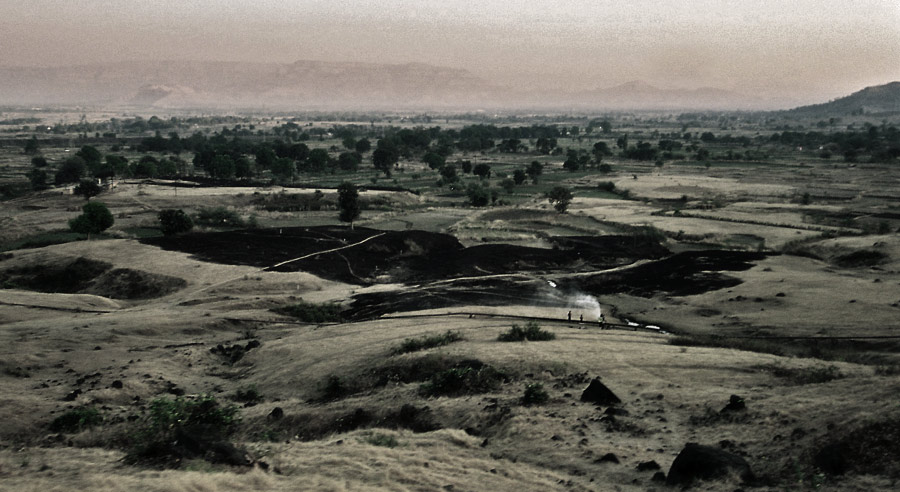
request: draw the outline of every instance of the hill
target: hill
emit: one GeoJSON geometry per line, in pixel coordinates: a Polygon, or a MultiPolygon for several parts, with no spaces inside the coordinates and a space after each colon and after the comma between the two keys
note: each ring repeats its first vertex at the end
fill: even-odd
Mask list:
{"type": "Polygon", "coordinates": [[[868,87],[847,96],[825,103],[794,108],[789,113],[807,116],[831,116],[869,114],[885,114],[900,113],[900,80],[882,85],[868,87]]]}

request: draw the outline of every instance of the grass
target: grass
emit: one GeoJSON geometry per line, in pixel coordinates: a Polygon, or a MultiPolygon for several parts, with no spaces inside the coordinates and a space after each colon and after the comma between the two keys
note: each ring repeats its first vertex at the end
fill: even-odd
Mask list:
{"type": "MultiPolygon", "coordinates": [[[[88,239],[86,235],[73,232],[66,230],[57,230],[40,233],[7,243],[0,246],[0,251],[8,251],[21,249],[36,248],[88,239]]],[[[104,234],[92,235],[91,240],[104,239],[110,239],[111,237],[104,234]]]]}
{"type": "Polygon", "coordinates": [[[713,335],[680,335],[669,338],[669,344],[677,346],[687,347],[691,346],[700,347],[724,348],[784,356],[850,362],[860,364],[889,367],[896,365],[896,358],[893,354],[900,352],[900,346],[883,342],[876,343],[841,339],[776,339],[729,337],[713,335]]]}
{"type": "Polygon", "coordinates": [[[553,340],[557,337],[554,333],[541,329],[536,322],[530,321],[523,328],[516,324],[512,325],[511,329],[506,332],[502,333],[498,336],[498,340],[503,342],[532,341],[546,341],[553,340]]]}
{"type": "Polygon", "coordinates": [[[342,310],[340,304],[321,304],[309,303],[301,301],[301,302],[271,309],[277,313],[282,314],[296,318],[301,321],[311,323],[316,323],[339,322],[343,321],[342,310]]]}
{"type": "Polygon", "coordinates": [[[447,345],[451,343],[463,340],[463,338],[459,332],[452,331],[448,331],[442,334],[434,335],[427,335],[417,338],[412,338],[406,339],[398,346],[391,350],[391,355],[397,355],[424,350],[447,345]]]}
{"type": "Polygon", "coordinates": [[[762,366],[761,369],[771,372],[774,376],[788,380],[794,384],[800,385],[813,384],[820,384],[845,377],[835,365],[821,367],[795,368],[787,368],[780,366],[762,366]]]}

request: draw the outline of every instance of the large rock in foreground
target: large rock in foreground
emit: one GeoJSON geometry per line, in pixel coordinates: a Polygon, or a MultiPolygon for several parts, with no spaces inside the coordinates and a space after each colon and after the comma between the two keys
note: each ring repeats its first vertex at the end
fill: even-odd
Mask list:
{"type": "Polygon", "coordinates": [[[714,447],[700,445],[695,443],[687,443],[683,449],[675,459],[668,473],[666,483],[670,485],[688,485],[696,479],[712,479],[721,477],[733,471],[745,481],[752,481],[754,476],[748,463],[741,457],[714,447]]]}
{"type": "Polygon", "coordinates": [[[583,392],[581,396],[581,401],[593,403],[597,405],[615,405],[621,403],[621,400],[607,387],[601,382],[599,378],[594,378],[589,385],[583,392]]]}

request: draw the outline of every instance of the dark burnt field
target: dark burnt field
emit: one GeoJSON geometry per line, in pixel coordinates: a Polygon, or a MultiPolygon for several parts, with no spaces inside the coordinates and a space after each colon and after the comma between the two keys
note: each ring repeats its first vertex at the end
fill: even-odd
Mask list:
{"type": "Polygon", "coordinates": [[[459,277],[530,272],[589,272],[627,264],[642,259],[658,259],[668,255],[669,251],[651,238],[623,236],[578,237],[556,238],[554,249],[533,248],[492,243],[465,248],[451,235],[419,231],[379,231],[372,228],[323,227],[259,229],[206,233],[195,233],[178,236],[145,239],[144,243],[156,245],[164,249],[189,253],[203,260],[225,264],[248,265],[264,268],[297,258],[304,258],[271,269],[275,271],[305,271],[327,279],[362,285],[384,282],[424,282],[459,277]]]}
{"type": "Polygon", "coordinates": [[[672,296],[690,295],[737,285],[740,281],[721,272],[745,270],[766,256],[761,253],[726,251],[694,251],[672,254],[652,238],[627,236],[567,237],[552,238],[553,250],[492,243],[465,248],[453,236],[421,231],[380,231],[366,228],[310,227],[303,228],[264,229],[192,234],[144,240],[166,249],[190,253],[203,260],[226,264],[249,265],[265,268],[299,258],[271,269],[277,271],[305,271],[327,279],[362,285],[387,282],[402,282],[411,286],[402,292],[383,292],[357,295],[345,315],[354,319],[374,318],[387,313],[475,304],[497,306],[524,303],[535,305],[564,305],[570,296],[581,293],[595,296],[620,292],[648,298],[660,293],[672,296]],[[636,266],[612,271],[603,271],[641,261],[646,261],[636,266]],[[548,281],[553,281],[558,288],[548,288],[548,281]]]}

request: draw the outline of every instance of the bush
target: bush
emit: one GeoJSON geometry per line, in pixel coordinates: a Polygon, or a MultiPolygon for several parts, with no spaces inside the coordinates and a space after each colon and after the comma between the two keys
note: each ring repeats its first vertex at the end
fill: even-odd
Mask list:
{"type": "Polygon", "coordinates": [[[209,227],[227,228],[236,227],[244,227],[245,223],[237,213],[222,207],[218,207],[213,209],[202,209],[198,212],[196,222],[197,224],[209,227]]]}
{"type": "Polygon", "coordinates": [[[524,394],[522,398],[523,405],[541,404],[547,402],[549,399],[549,395],[543,387],[542,383],[530,383],[526,385],[524,394]]]}
{"type": "Polygon", "coordinates": [[[303,302],[279,307],[273,309],[274,312],[296,318],[303,322],[314,323],[337,322],[343,321],[342,308],[339,304],[318,304],[303,302]]]}
{"type": "Polygon", "coordinates": [[[130,455],[132,461],[150,458],[177,459],[194,456],[203,455],[205,450],[233,433],[239,420],[237,407],[233,405],[221,406],[213,396],[206,395],[195,399],[190,399],[179,397],[175,399],[161,398],[152,401],[149,408],[149,413],[142,426],[133,437],[133,445],[130,455]]]}
{"type": "Polygon", "coordinates": [[[69,226],[72,231],[83,234],[94,234],[102,232],[112,226],[114,222],[114,218],[106,206],[100,202],[92,202],[85,204],[82,208],[83,214],[69,221],[69,226]]]}
{"type": "Polygon", "coordinates": [[[446,345],[463,339],[460,333],[448,330],[445,334],[425,336],[417,338],[405,339],[400,346],[396,347],[391,351],[392,355],[396,355],[423,350],[446,345]]]}
{"type": "Polygon", "coordinates": [[[158,219],[160,223],[160,230],[165,236],[169,236],[187,232],[191,230],[194,225],[192,219],[180,209],[176,210],[172,209],[163,210],[158,213],[158,219]]]}
{"type": "Polygon", "coordinates": [[[548,341],[556,338],[555,334],[546,330],[542,330],[536,322],[530,321],[523,328],[516,324],[512,325],[510,330],[499,335],[497,340],[504,342],[527,341],[548,341]]]}
{"type": "Polygon", "coordinates": [[[505,378],[505,375],[490,365],[470,366],[461,365],[435,374],[427,381],[420,386],[420,393],[427,396],[453,395],[482,393],[496,389],[505,378]]]}
{"type": "Polygon", "coordinates": [[[365,438],[364,442],[375,446],[379,446],[391,448],[397,447],[399,443],[395,437],[387,434],[376,433],[372,435],[365,438]]]}
{"type": "Polygon", "coordinates": [[[50,430],[54,432],[63,432],[72,433],[79,432],[86,428],[101,424],[103,419],[98,410],[93,407],[81,407],[69,411],[59,416],[52,421],[50,425],[50,430]]]}
{"type": "Polygon", "coordinates": [[[246,406],[253,406],[263,401],[263,397],[254,384],[245,388],[238,389],[233,398],[235,401],[244,402],[246,406]]]}

